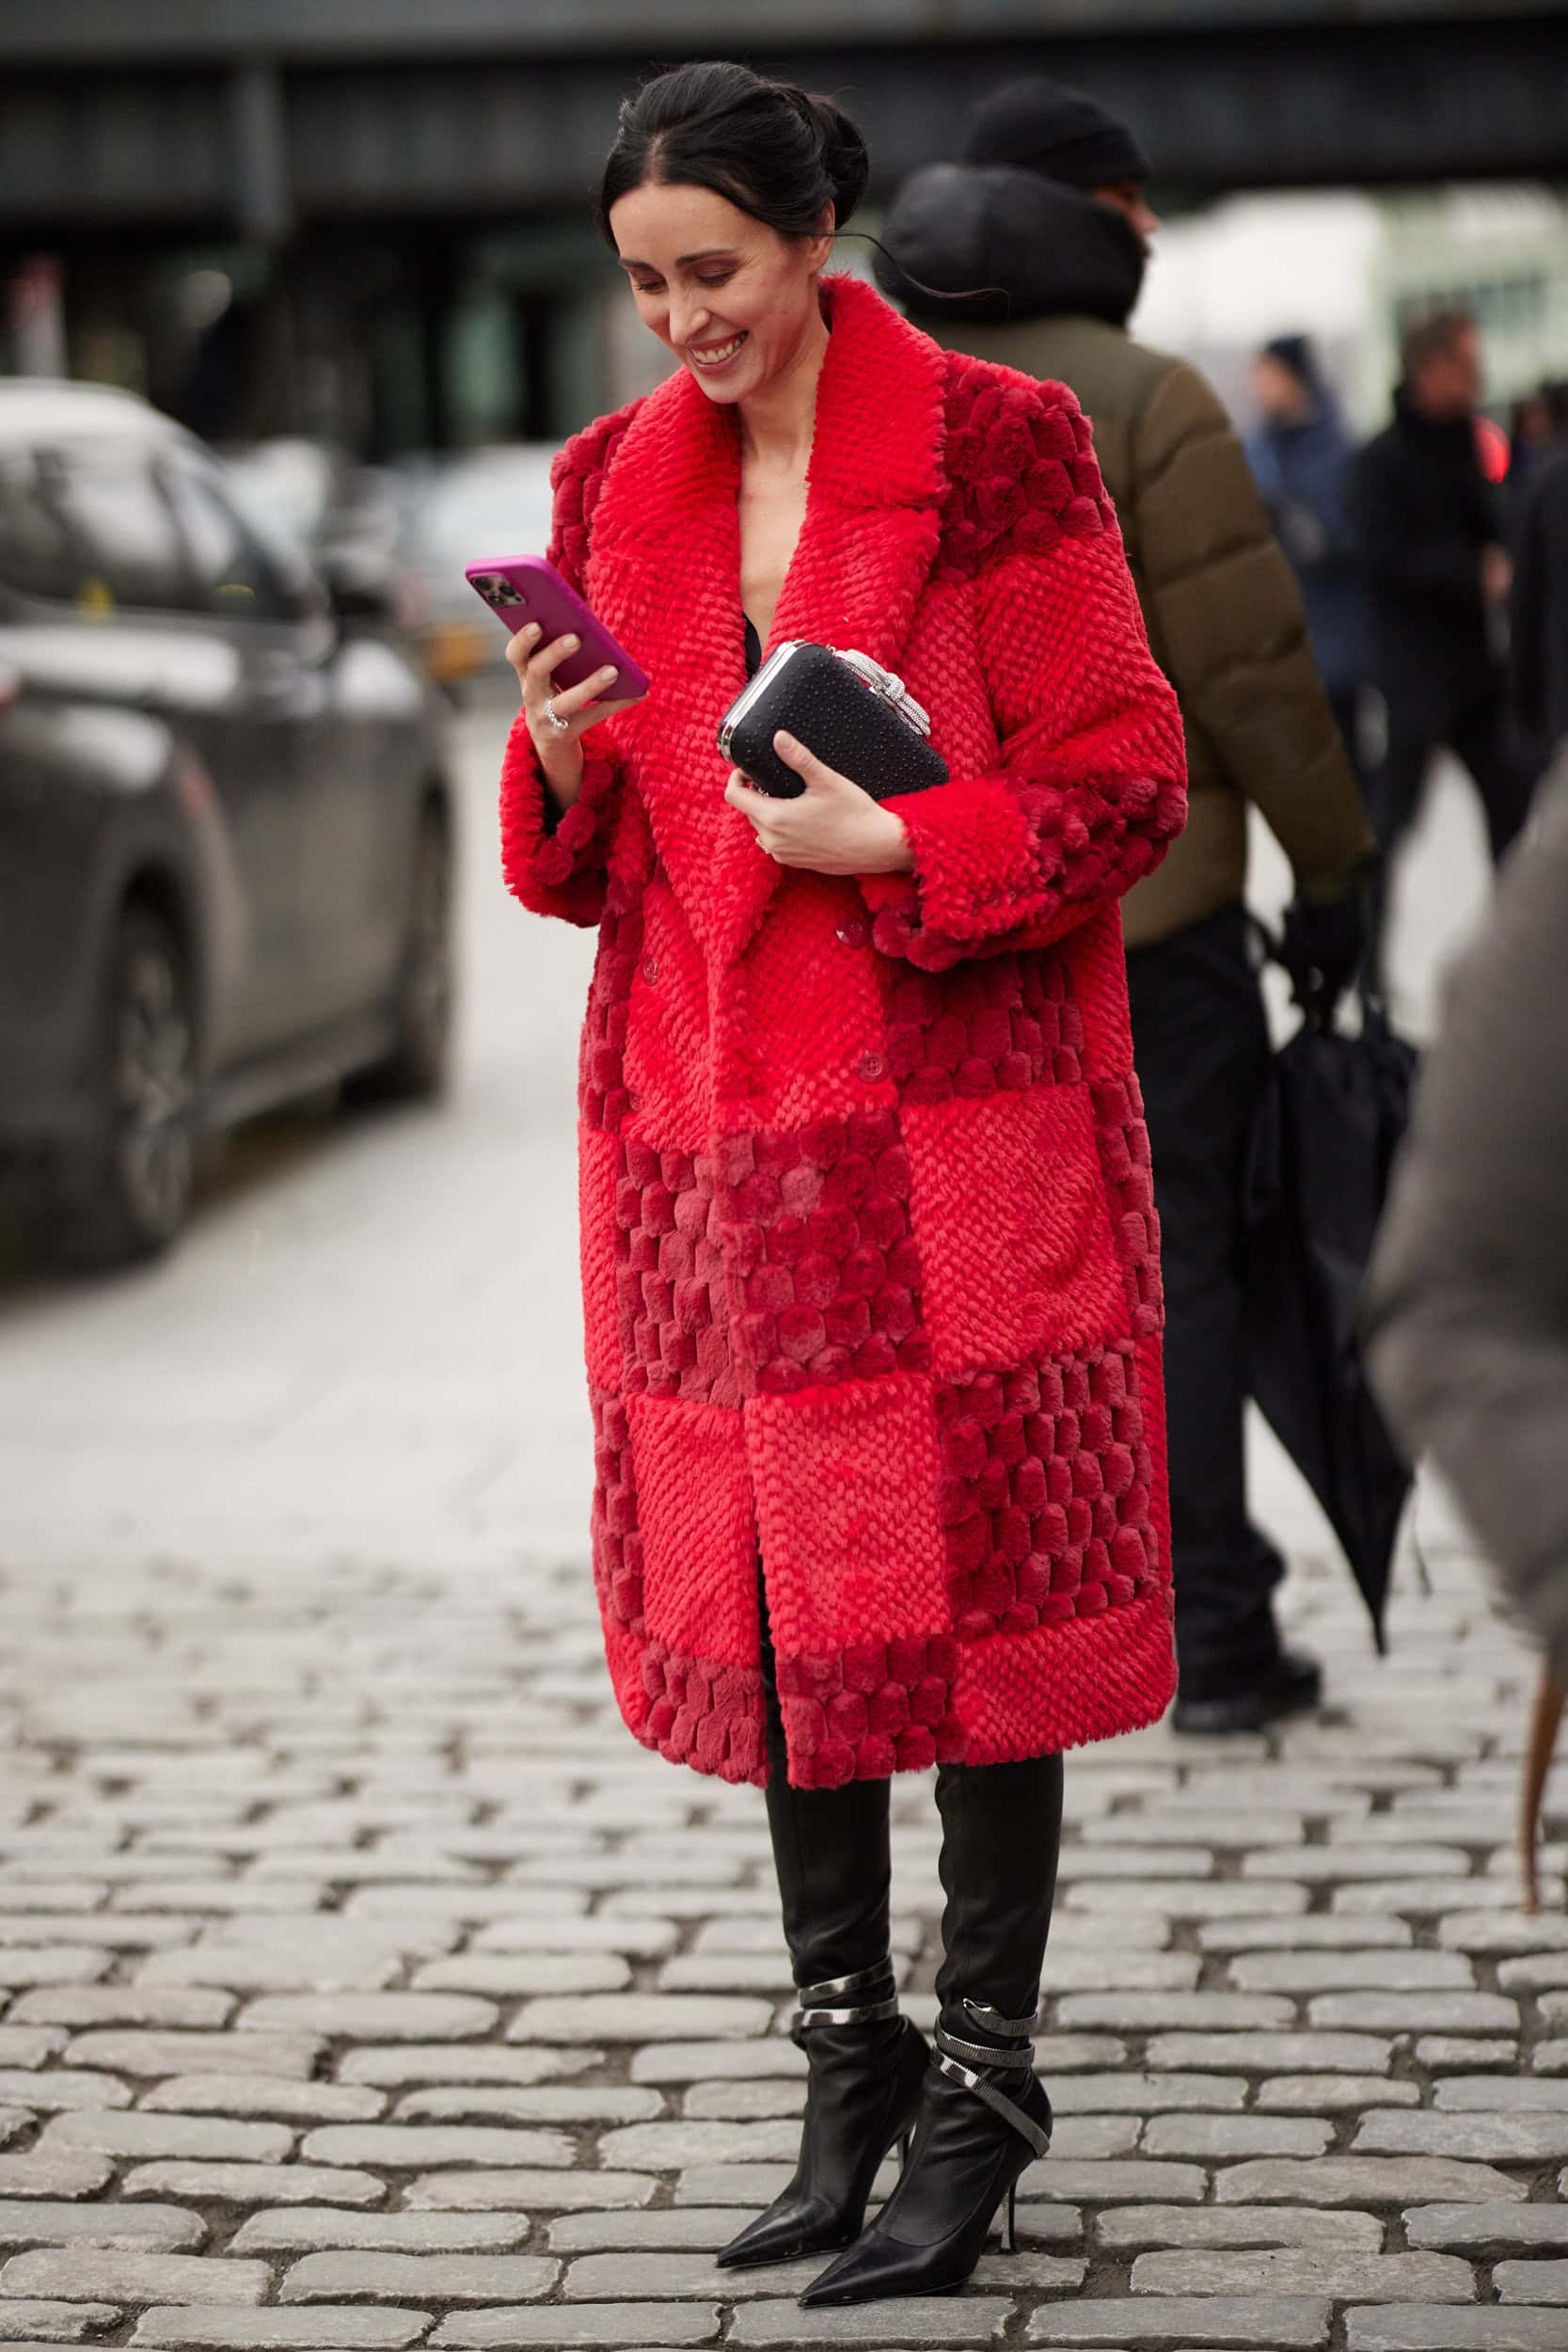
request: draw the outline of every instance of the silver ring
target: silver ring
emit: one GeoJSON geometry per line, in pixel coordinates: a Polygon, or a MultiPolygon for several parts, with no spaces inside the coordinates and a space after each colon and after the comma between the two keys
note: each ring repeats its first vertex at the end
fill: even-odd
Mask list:
{"type": "Polygon", "coordinates": [[[570,721],[558,715],[554,707],[554,696],[546,699],[543,707],[543,715],[554,731],[561,733],[568,732],[570,728],[570,721]]]}

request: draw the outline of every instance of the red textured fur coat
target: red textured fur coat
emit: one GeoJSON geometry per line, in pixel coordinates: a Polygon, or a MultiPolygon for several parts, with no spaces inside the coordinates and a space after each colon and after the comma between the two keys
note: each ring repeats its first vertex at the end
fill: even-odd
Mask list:
{"type": "Polygon", "coordinates": [[[551,833],[528,729],[515,726],[501,781],[504,870],[525,905],[601,930],[580,1057],[580,1220],[588,1370],[596,1433],[594,1568],[614,1691],[630,1729],[667,1756],[734,1781],[765,1779],[756,1559],[761,1547],[793,1783],[821,1787],[949,1759],[984,1764],[1100,1739],[1159,1718],[1175,1688],[1159,1339],[1158,1237],[1129,1026],[1117,897],[1155,865],[1183,819],[1183,747],[1175,701],[1150,657],[1086,423],[1066,389],[939,349],[863,284],[833,278],[803,529],[773,630],[863,650],[900,673],[929,711],[954,781],[900,803],[916,870],[856,881],[780,868],[727,803],[715,724],[744,682],[736,420],[686,373],[569,442],[556,462],[555,557],[656,681],[644,702],[588,734],[583,793],[551,833]]]}

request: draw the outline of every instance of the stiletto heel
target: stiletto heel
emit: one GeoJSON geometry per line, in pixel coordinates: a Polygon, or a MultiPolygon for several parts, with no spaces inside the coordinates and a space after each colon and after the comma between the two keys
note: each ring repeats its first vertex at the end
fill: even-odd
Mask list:
{"type": "Polygon", "coordinates": [[[789,2034],[809,2058],[810,2075],[800,2160],[794,2178],[778,2199],[722,2249],[716,2259],[721,2268],[779,2262],[846,2248],[860,2234],[877,2170],[895,2146],[906,2163],[929,2052],[924,2035],[901,2015],[890,1959],[871,1968],[800,1989],[789,2034]]]}
{"type": "Polygon", "coordinates": [[[1034,2074],[1032,2046],[1020,2039],[1034,2032],[1038,2011],[1021,2021],[1005,2018],[991,2006],[965,1998],[962,2009],[981,2031],[999,2038],[985,2043],[960,2039],[939,2023],[911,2158],[873,2226],[803,2291],[802,2306],[857,2303],[898,2295],[942,2293],[964,2284],[974,2269],[1000,2208],[1004,2251],[1016,2250],[1016,2185],[1029,2163],[1050,2152],[1053,2120],[1050,2100],[1034,2074]]]}

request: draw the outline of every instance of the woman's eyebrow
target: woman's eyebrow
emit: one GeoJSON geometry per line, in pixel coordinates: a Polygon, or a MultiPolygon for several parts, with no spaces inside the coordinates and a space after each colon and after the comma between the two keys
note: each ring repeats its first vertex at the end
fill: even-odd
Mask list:
{"type": "MultiPolygon", "coordinates": [[[[700,262],[721,258],[734,258],[731,248],[711,248],[676,257],[676,267],[693,266],[700,262]]],[[[626,270],[641,269],[653,271],[655,265],[647,262],[629,257],[622,257],[620,265],[626,270]]]]}

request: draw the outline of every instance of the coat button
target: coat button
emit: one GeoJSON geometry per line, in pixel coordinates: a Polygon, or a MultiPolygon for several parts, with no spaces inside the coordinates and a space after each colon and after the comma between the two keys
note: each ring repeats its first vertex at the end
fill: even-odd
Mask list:
{"type": "Polygon", "coordinates": [[[867,1051],[862,1057],[860,1068],[862,1076],[871,1082],[882,1078],[885,1066],[883,1057],[875,1051],[867,1051]]]}
{"type": "Polygon", "coordinates": [[[850,916],[837,928],[837,937],[843,943],[849,946],[858,946],[864,943],[866,936],[866,926],[864,920],[858,916],[850,916]]]}
{"type": "Polygon", "coordinates": [[[642,968],[644,979],[651,984],[657,981],[659,967],[657,957],[650,956],[643,962],[642,968]]]}

